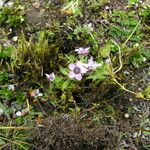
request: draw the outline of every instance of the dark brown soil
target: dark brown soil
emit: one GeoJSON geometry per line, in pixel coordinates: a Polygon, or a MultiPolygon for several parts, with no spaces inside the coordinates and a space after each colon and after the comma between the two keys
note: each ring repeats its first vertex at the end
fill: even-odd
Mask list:
{"type": "Polygon", "coordinates": [[[66,114],[56,119],[50,117],[44,120],[43,123],[42,127],[38,127],[38,129],[34,131],[33,135],[32,144],[33,142],[35,147],[32,149],[57,150],[71,150],[69,149],[76,150],[101,150],[112,149],[116,149],[118,145],[119,135],[117,131],[116,127],[99,126],[100,127],[95,128],[82,126],[79,122],[79,116],[77,120],[77,118],[66,114]]]}

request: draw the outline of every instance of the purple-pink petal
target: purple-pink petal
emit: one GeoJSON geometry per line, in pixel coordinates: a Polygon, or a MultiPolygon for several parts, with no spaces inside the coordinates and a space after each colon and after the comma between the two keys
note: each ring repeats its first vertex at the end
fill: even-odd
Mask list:
{"type": "Polygon", "coordinates": [[[69,68],[70,70],[74,70],[75,66],[76,68],[75,64],[69,64],[69,68]]]}
{"type": "Polygon", "coordinates": [[[80,68],[81,70],[82,75],[83,74],[87,72],[89,70],[83,66],[81,66],[80,68]]]}
{"type": "Polygon", "coordinates": [[[85,48],[85,50],[87,51],[91,48],[89,47],[85,48]]]}
{"type": "Polygon", "coordinates": [[[75,74],[72,70],[69,74],[70,79],[71,78],[74,78],[75,76],[75,74]]]}
{"type": "Polygon", "coordinates": [[[79,48],[74,50],[80,55],[85,55],[86,56],[89,52],[90,47],[86,48],[82,47],[79,48]]]}
{"type": "Polygon", "coordinates": [[[79,61],[78,61],[76,65],[78,67],[81,69],[81,73],[86,73],[88,70],[85,68],[83,63],[79,61]]]}
{"type": "Polygon", "coordinates": [[[53,71],[51,74],[46,74],[48,73],[45,74],[48,81],[53,81],[55,79],[55,75],[53,71]]]}
{"type": "Polygon", "coordinates": [[[79,61],[77,61],[76,66],[79,68],[84,65],[79,61]]]}
{"type": "Polygon", "coordinates": [[[84,49],[85,48],[81,47],[80,46],[79,51],[84,51],[84,49]]]}
{"type": "Polygon", "coordinates": [[[75,78],[79,81],[82,79],[82,75],[81,74],[77,74],[76,76],[75,74],[75,78]]]}

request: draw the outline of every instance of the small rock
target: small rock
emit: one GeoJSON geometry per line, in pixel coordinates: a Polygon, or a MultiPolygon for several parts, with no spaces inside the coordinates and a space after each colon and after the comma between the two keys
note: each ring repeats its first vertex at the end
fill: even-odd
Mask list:
{"type": "Polygon", "coordinates": [[[139,114],[138,117],[141,118],[143,116],[139,114]]]}
{"type": "Polygon", "coordinates": [[[38,9],[40,7],[40,3],[39,2],[35,2],[31,4],[33,5],[32,6],[38,9]]]}
{"type": "Polygon", "coordinates": [[[145,135],[142,135],[142,139],[146,139],[145,135]]]}
{"type": "Polygon", "coordinates": [[[106,6],[105,9],[108,10],[109,10],[109,6],[106,6]]]}
{"type": "Polygon", "coordinates": [[[21,116],[22,116],[22,115],[21,111],[17,111],[16,114],[16,116],[19,116],[17,117],[21,116]]]}
{"type": "Polygon", "coordinates": [[[18,36],[14,36],[12,40],[15,42],[18,40],[18,36]]]}
{"type": "Polygon", "coordinates": [[[133,46],[138,47],[139,47],[139,44],[137,43],[133,46]]]}
{"type": "Polygon", "coordinates": [[[143,58],[143,62],[145,62],[147,60],[144,56],[143,58]]]}
{"type": "Polygon", "coordinates": [[[138,90],[141,91],[143,90],[139,87],[138,90]]]}
{"type": "Polygon", "coordinates": [[[12,28],[10,28],[9,31],[12,32],[12,28]]]}
{"type": "Polygon", "coordinates": [[[125,118],[129,118],[129,114],[125,114],[125,116],[124,114],[125,118]]]}
{"type": "Polygon", "coordinates": [[[125,75],[129,75],[130,74],[126,69],[124,72],[125,75]]]}
{"type": "Polygon", "coordinates": [[[138,132],[133,132],[135,133],[131,136],[134,138],[137,138],[138,136],[138,132]]]}

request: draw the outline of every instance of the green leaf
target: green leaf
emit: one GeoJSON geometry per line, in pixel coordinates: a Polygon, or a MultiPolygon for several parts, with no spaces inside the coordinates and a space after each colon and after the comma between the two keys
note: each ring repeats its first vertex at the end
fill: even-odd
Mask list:
{"type": "Polygon", "coordinates": [[[148,59],[150,59],[150,50],[143,48],[142,47],[141,51],[144,56],[148,59]]]}
{"type": "Polygon", "coordinates": [[[5,141],[4,140],[0,139],[0,145],[4,145],[5,143],[5,141]]]}
{"type": "Polygon", "coordinates": [[[139,92],[138,92],[136,96],[138,98],[144,98],[144,97],[143,93],[139,92]]]}
{"type": "Polygon", "coordinates": [[[67,88],[69,84],[69,80],[68,80],[64,82],[63,85],[62,90],[68,89],[67,88]]]}
{"type": "Polygon", "coordinates": [[[0,107],[4,112],[4,114],[8,117],[6,118],[10,119],[9,115],[10,115],[11,112],[12,114],[12,109],[8,107],[4,106],[0,101],[0,107]]]}
{"type": "Polygon", "coordinates": [[[8,74],[5,72],[1,72],[0,75],[0,84],[2,84],[6,82],[7,82],[8,78],[8,74]]]}
{"type": "Polygon", "coordinates": [[[68,75],[68,69],[64,68],[60,66],[60,72],[64,75],[68,75]]]}
{"type": "Polygon", "coordinates": [[[131,4],[134,4],[138,2],[140,0],[129,0],[127,1],[131,4]]]}
{"type": "Polygon", "coordinates": [[[102,67],[95,70],[88,78],[89,79],[93,79],[93,81],[97,80],[99,82],[105,79],[109,74],[109,70],[108,65],[103,65],[102,67]]]}
{"type": "Polygon", "coordinates": [[[62,89],[63,83],[65,82],[63,77],[60,77],[56,76],[55,80],[53,82],[55,86],[55,88],[62,89]]]}
{"type": "Polygon", "coordinates": [[[7,88],[2,88],[4,89],[0,89],[0,98],[7,100],[11,99],[13,96],[13,95],[12,91],[7,88]]]}
{"type": "Polygon", "coordinates": [[[144,91],[144,93],[143,93],[146,98],[150,99],[150,86],[148,86],[144,91]]]}
{"type": "Polygon", "coordinates": [[[25,118],[21,117],[17,117],[15,120],[18,125],[20,125],[24,123],[25,122],[25,118]]]}
{"type": "Polygon", "coordinates": [[[110,55],[111,48],[111,44],[106,44],[102,49],[100,52],[101,56],[104,58],[105,58],[110,55]]]}
{"type": "Polygon", "coordinates": [[[10,47],[7,47],[3,49],[0,50],[0,58],[6,58],[11,57],[12,52],[14,49],[14,47],[12,46],[8,46],[10,47]]]}
{"type": "Polygon", "coordinates": [[[80,107],[76,107],[75,109],[77,114],[78,113],[81,111],[80,107]]]}
{"type": "Polygon", "coordinates": [[[76,110],[72,108],[69,108],[69,110],[71,113],[75,113],[76,110]]]}

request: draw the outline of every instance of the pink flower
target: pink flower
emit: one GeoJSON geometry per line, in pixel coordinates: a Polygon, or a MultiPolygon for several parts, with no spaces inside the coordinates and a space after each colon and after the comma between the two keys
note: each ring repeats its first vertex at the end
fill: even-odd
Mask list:
{"type": "Polygon", "coordinates": [[[71,78],[74,78],[78,80],[79,82],[82,78],[82,74],[86,73],[88,71],[84,66],[82,62],[79,61],[75,64],[69,64],[69,69],[71,70],[69,74],[70,79],[71,78]]]}
{"type": "Polygon", "coordinates": [[[15,90],[15,86],[13,85],[9,85],[8,88],[9,90],[14,91],[15,90]]]}
{"type": "Polygon", "coordinates": [[[89,70],[95,70],[97,68],[102,66],[102,64],[100,64],[96,63],[93,59],[93,58],[92,56],[89,60],[88,58],[88,64],[84,64],[85,67],[89,70]]]}
{"type": "Polygon", "coordinates": [[[38,91],[40,90],[38,89],[34,90],[30,92],[31,97],[36,98],[44,95],[38,91]]]}
{"type": "Polygon", "coordinates": [[[55,75],[53,71],[51,74],[45,74],[48,81],[53,81],[55,79],[55,75]]]}
{"type": "Polygon", "coordinates": [[[85,56],[89,54],[89,51],[90,47],[86,48],[81,47],[77,49],[75,49],[75,53],[76,52],[80,55],[84,55],[85,56]]]}

